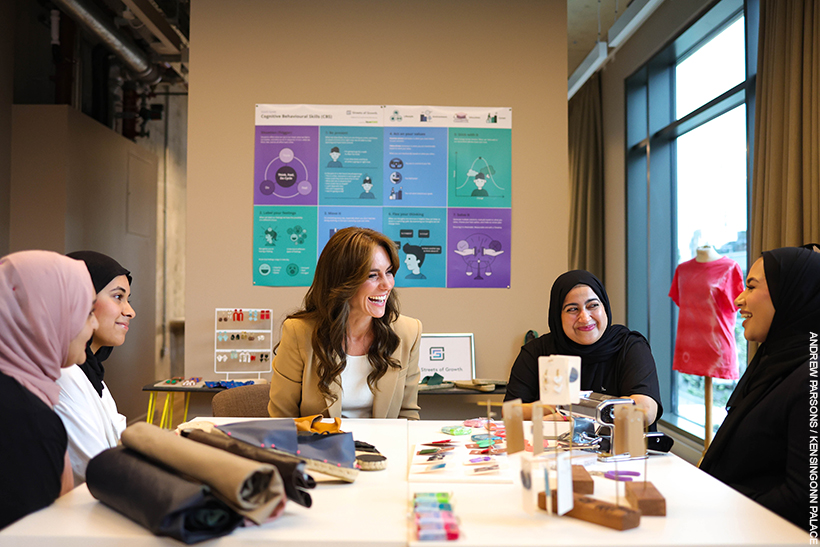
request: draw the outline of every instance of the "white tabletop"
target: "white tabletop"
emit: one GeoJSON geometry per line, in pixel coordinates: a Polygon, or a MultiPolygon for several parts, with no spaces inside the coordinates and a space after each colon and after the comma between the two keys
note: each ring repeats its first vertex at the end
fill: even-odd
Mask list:
{"type": "MultiPolygon", "coordinates": [[[[479,484],[451,484],[446,488],[454,494],[454,509],[461,522],[462,537],[458,542],[460,546],[526,546],[547,545],[551,547],[589,545],[613,546],[626,545],[680,546],[691,545],[773,545],[808,544],[809,538],[807,533],[676,456],[670,454],[651,457],[648,462],[648,478],[666,499],[667,517],[642,517],[639,528],[625,531],[617,531],[568,517],[560,517],[542,512],[530,516],[523,510],[520,480],[511,485],[479,484]]],[[[616,482],[594,475],[595,491],[592,497],[615,503],[616,482]]],[[[409,425],[409,443],[427,442],[437,422],[416,422],[409,425]]],[[[644,461],[620,462],[617,469],[637,471],[644,475],[644,461]]],[[[444,485],[410,483],[411,492],[438,490],[444,485]]],[[[606,471],[616,469],[613,463],[595,463],[587,469],[606,471]]],[[[415,542],[414,546],[447,545],[447,543],[415,542]]],[[[624,505],[622,482],[620,501],[624,505]]],[[[510,465],[515,466],[515,459],[511,458],[510,465]]]]}
{"type": "MultiPolygon", "coordinates": [[[[529,516],[522,508],[520,483],[441,483],[407,482],[409,453],[413,446],[437,438],[440,427],[454,422],[386,420],[344,420],[343,429],[353,432],[354,438],[374,444],[388,459],[388,469],[380,472],[361,472],[354,483],[322,482],[311,493],[314,502],[310,510],[289,502],[282,517],[261,526],[236,529],[232,534],[200,545],[236,546],[270,544],[301,547],[335,545],[394,546],[495,546],[662,545],[775,545],[808,544],[808,534],[673,455],[653,457],[649,462],[649,479],[666,498],[667,517],[643,517],[638,529],[620,532],[567,517],[558,517],[544,513],[529,516]],[[454,510],[461,523],[462,538],[455,542],[415,542],[411,536],[408,517],[410,497],[416,491],[449,491],[454,493],[454,510]]],[[[67,547],[181,545],[178,541],[153,536],[149,531],[94,500],[84,484],[50,506],[0,531],[0,544],[4,547],[67,547]]],[[[614,481],[595,476],[595,497],[615,502],[614,481]]],[[[617,469],[643,471],[643,462],[620,463],[617,469]]],[[[590,469],[613,470],[613,464],[595,464],[590,469]]],[[[205,419],[226,424],[237,419],[205,419]]]]}

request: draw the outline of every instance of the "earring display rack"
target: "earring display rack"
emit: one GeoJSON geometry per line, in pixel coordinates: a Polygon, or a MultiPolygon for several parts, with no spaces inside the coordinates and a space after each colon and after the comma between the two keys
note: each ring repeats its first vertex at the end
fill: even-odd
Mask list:
{"type": "Polygon", "coordinates": [[[272,346],[272,322],[270,309],[215,308],[214,356],[214,372],[224,374],[253,373],[261,374],[271,372],[272,346]]]}

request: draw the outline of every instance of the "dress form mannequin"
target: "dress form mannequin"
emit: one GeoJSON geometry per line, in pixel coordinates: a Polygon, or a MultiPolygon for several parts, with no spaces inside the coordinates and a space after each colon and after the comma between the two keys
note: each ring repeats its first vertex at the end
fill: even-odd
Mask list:
{"type": "Polygon", "coordinates": [[[711,262],[720,259],[722,256],[715,250],[713,246],[709,245],[699,246],[696,250],[696,256],[695,258],[697,262],[702,263],[711,262]]]}
{"type": "MultiPolygon", "coordinates": [[[[713,426],[712,413],[713,394],[712,385],[712,378],[707,375],[704,379],[705,426],[704,437],[704,455],[711,442],[713,426]]],[[[697,247],[695,260],[700,263],[712,262],[721,258],[712,245],[705,245],[697,247]]]]}

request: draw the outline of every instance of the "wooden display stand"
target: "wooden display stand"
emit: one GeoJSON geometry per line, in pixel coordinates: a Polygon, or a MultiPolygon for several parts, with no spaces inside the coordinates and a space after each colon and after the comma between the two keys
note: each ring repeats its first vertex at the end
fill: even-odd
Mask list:
{"type": "MultiPolygon", "coordinates": [[[[639,527],[641,513],[631,508],[620,506],[579,494],[574,494],[574,508],[564,515],[621,531],[639,527]]],[[[538,495],[538,507],[546,511],[546,493],[541,491],[538,495]]],[[[551,497],[554,513],[556,510],[556,493],[554,490],[551,497]]]]}
{"type": "Polygon", "coordinates": [[[584,466],[580,465],[573,465],[572,470],[573,492],[576,494],[580,494],[585,495],[594,493],[594,480],[584,466]]]}
{"type": "Polygon", "coordinates": [[[634,508],[640,511],[643,516],[666,516],[666,508],[665,499],[654,486],[651,482],[642,481],[638,482],[625,482],[625,492],[628,503],[634,508]]]}

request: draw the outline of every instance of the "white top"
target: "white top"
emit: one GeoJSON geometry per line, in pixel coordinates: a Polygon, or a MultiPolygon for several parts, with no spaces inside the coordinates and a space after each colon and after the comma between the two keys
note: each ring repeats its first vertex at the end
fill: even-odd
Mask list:
{"type": "Polygon", "coordinates": [[[60,387],[59,402],[54,408],[62,420],[68,435],[68,451],[74,473],[75,485],[85,481],[85,471],[89,460],[104,450],[117,446],[120,436],[126,425],[126,417],[118,413],[115,402],[104,382],[102,396],[99,396],[88,378],[78,365],[62,369],[61,377],[56,381],[60,387]]]}
{"type": "Polygon", "coordinates": [[[357,356],[346,355],[346,368],[341,375],[342,389],[343,393],[342,400],[342,418],[371,418],[374,396],[367,383],[367,377],[372,368],[367,355],[357,356]]]}

